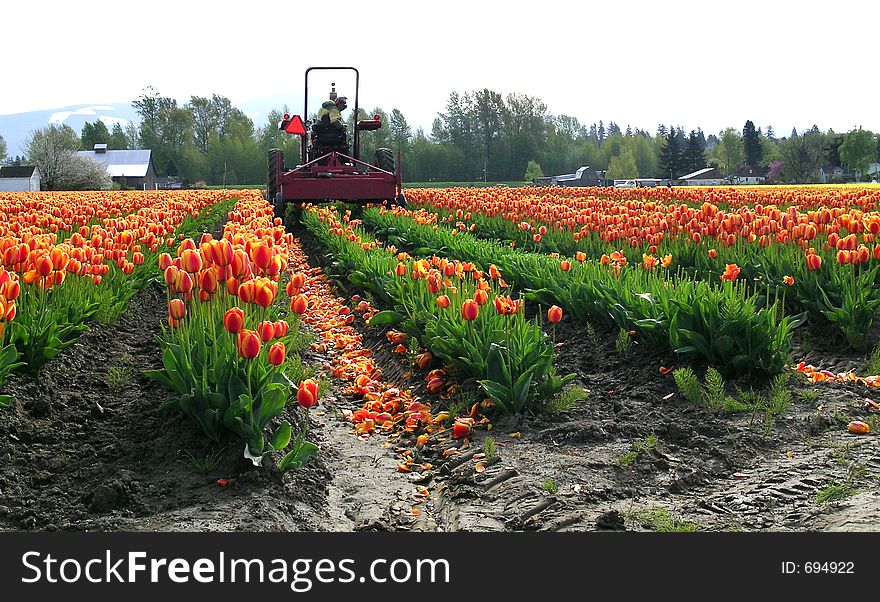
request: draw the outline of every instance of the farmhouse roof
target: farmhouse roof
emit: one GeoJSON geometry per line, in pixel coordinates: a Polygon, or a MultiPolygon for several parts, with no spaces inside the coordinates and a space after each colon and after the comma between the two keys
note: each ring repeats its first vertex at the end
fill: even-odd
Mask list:
{"type": "Polygon", "coordinates": [[[110,177],[146,177],[151,161],[151,150],[146,150],[109,150],[98,153],[91,151],[79,151],[78,155],[88,157],[104,165],[110,177]]]}
{"type": "Polygon", "coordinates": [[[2,166],[0,169],[0,178],[28,178],[32,177],[36,168],[35,166],[2,166]]]}
{"type": "Polygon", "coordinates": [[[684,180],[693,179],[698,179],[702,176],[707,178],[715,174],[709,173],[715,171],[715,168],[707,167],[685,175],[679,177],[678,179],[684,180]]]}
{"type": "Polygon", "coordinates": [[[743,166],[736,170],[735,175],[738,177],[766,177],[768,170],[764,168],[752,166],[743,166]]]}

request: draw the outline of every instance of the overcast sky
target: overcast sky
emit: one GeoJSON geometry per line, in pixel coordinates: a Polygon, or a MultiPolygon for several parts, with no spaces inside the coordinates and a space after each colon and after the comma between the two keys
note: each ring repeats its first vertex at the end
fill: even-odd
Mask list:
{"type": "Polygon", "coordinates": [[[237,2],[68,0],[61,2],[33,0],[4,3],[0,12],[3,55],[17,67],[4,69],[0,115],[75,104],[116,102],[135,98],[147,83],[183,102],[192,95],[223,94],[236,103],[255,98],[288,94],[292,108],[301,102],[303,69],[314,64],[356,65],[361,71],[361,105],[400,109],[412,125],[427,128],[451,92],[487,87],[503,93],[519,92],[541,97],[552,114],[570,114],[586,124],[601,120],[653,130],[662,122],[715,132],[729,125],[740,129],[747,118],[760,127],[771,123],[780,135],[815,124],[842,132],[859,125],[880,132],[880,57],[876,52],[880,12],[877,2],[741,0],[735,2],[620,0],[593,3],[544,0],[538,2],[418,1],[247,1],[237,2]]]}

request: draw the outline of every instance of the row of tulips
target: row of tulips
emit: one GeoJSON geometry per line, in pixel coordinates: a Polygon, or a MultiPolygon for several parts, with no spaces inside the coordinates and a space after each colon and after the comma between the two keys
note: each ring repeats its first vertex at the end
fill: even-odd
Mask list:
{"type": "Polygon", "coordinates": [[[182,234],[200,231],[207,223],[211,224],[232,205],[225,193],[99,193],[6,194],[0,199],[1,212],[9,220],[0,227],[0,258],[3,281],[10,281],[1,301],[6,310],[0,324],[0,386],[12,370],[21,367],[34,371],[73,343],[86,326],[86,322],[98,314],[103,321],[111,321],[125,309],[128,301],[149,278],[155,276],[158,251],[182,234]]]}
{"type": "Polygon", "coordinates": [[[573,376],[559,377],[554,370],[553,341],[544,334],[540,324],[525,318],[522,300],[511,298],[500,272],[493,267],[484,273],[468,263],[435,257],[430,260],[409,260],[405,254],[397,254],[395,249],[383,248],[346,215],[341,218],[334,210],[323,208],[306,211],[303,216],[304,225],[326,246],[346,273],[349,281],[370,291],[391,309],[375,314],[369,322],[374,325],[396,324],[406,334],[420,341],[422,345],[465,378],[475,377],[496,406],[509,413],[529,411],[558,393],[573,376]]]}
{"type": "Polygon", "coordinates": [[[546,254],[524,252],[498,242],[477,239],[469,233],[441,228],[434,224],[417,222],[407,211],[372,208],[364,212],[364,223],[381,235],[420,254],[430,254],[440,249],[452,256],[486,268],[494,263],[515,286],[526,292],[526,298],[548,305],[557,304],[579,319],[617,325],[638,332],[647,339],[665,345],[679,354],[699,358],[733,375],[749,372],[777,373],[784,369],[790,352],[791,331],[803,318],[779,317],[778,300],[768,306],[757,296],[748,292],[744,282],[737,280],[738,266],[729,266],[722,275],[720,286],[682,276],[672,285],[663,268],[645,269],[642,263],[633,265],[619,252],[601,259],[582,258],[566,262],[546,254]]]}
{"type": "MultiPolygon", "coordinates": [[[[163,331],[163,369],[147,372],[176,393],[162,407],[177,409],[195,421],[210,439],[220,442],[233,435],[244,441],[244,456],[258,466],[272,453],[286,451],[277,466],[282,471],[302,465],[317,452],[317,446],[305,440],[308,426],[307,410],[317,404],[319,393],[318,383],[307,378],[296,353],[301,348],[300,323],[298,316],[287,319],[279,288],[288,267],[288,249],[293,237],[270,223],[268,228],[251,214],[255,201],[263,201],[246,191],[229,215],[221,240],[205,232],[199,241],[184,239],[173,254],[161,254],[159,259],[169,299],[167,326],[163,331]],[[280,418],[294,398],[298,404],[293,424],[280,418]]],[[[288,293],[299,293],[287,286],[288,293]]]]}
{"type": "Polygon", "coordinates": [[[731,245],[720,243],[716,238],[668,237],[659,246],[643,243],[639,246],[618,249],[594,235],[578,238],[571,232],[525,221],[518,222],[459,209],[454,211],[417,211],[411,216],[421,223],[436,223],[454,231],[467,232],[478,238],[502,241],[520,249],[546,253],[560,259],[561,265],[594,257],[624,256],[629,263],[640,264],[646,269],[653,269],[659,265],[669,270],[668,277],[673,280],[682,276],[711,283],[722,283],[727,265],[739,267],[738,278],[745,281],[750,292],[756,294],[761,305],[781,297],[790,316],[807,311],[812,320],[829,320],[837,326],[854,348],[862,348],[880,303],[879,271],[880,259],[880,244],[874,244],[871,249],[859,242],[856,234],[839,235],[831,233],[826,243],[803,250],[800,245],[786,244],[764,245],[739,238],[731,245]]]}
{"type": "MultiPolygon", "coordinates": [[[[433,415],[429,405],[416,399],[410,390],[402,390],[386,380],[373,359],[371,350],[362,347],[362,338],[353,325],[357,312],[369,319],[376,312],[366,301],[356,298],[354,311],[339,296],[320,268],[311,268],[298,240],[290,236],[273,216],[273,208],[256,193],[244,192],[224,229],[224,239],[199,245],[198,260],[193,253],[193,245],[187,244],[176,260],[171,257],[171,273],[166,277],[170,290],[169,318],[179,334],[191,330],[190,305],[234,303],[223,315],[222,328],[217,322],[221,306],[217,306],[214,327],[221,340],[233,331],[238,331],[234,351],[227,337],[226,356],[239,355],[232,363],[252,365],[257,373],[261,362],[268,371],[281,360],[283,348],[275,340],[264,355],[259,349],[257,338],[241,332],[256,330],[262,340],[269,337],[267,321],[257,322],[253,312],[281,312],[276,302],[261,308],[270,294],[285,291],[290,309],[317,339],[312,345],[313,350],[328,357],[324,367],[332,377],[347,384],[346,392],[364,400],[362,409],[344,412],[360,436],[369,437],[372,432],[383,432],[392,436],[419,432],[420,441],[431,433],[447,429],[448,411],[433,415]],[[204,276],[189,277],[195,284],[188,294],[176,292],[179,274],[187,269],[211,270],[224,261],[231,267],[233,283],[228,279],[217,291],[203,296],[198,283],[214,280],[204,276]],[[278,289],[260,293],[265,286],[254,283],[265,272],[271,282],[279,282],[278,289]],[[275,272],[276,256],[287,270],[283,275],[268,276],[268,272],[275,272]],[[237,282],[236,274],[250,274],[251,279],[237,282]],[[233,244],[232,259],[228,261],[227,241],[233,244]]],[[[304,439],[305,424],[304,420],[292,449],[279,464],[283,468],[302,465],[318,449],[304,439]]],[[[306,409],[318,404],[318,389],[314,381],[305,380],[296,387],[296,402],[306,409]]],[[[459,437],[467,436],[471,427],[456,423],[454,433],[459,437]]],[[[278,327],[286,328],[277,321],[273,325],[277,337],[278,327]]],[[[407,467],[412,461],[412,455],[401,464],[407,467]]],[[[248,456],[258,456],[248,445],[248,456]]],[[[191,405],[185,411],[193,412],[198,408],[191,405]]]]}

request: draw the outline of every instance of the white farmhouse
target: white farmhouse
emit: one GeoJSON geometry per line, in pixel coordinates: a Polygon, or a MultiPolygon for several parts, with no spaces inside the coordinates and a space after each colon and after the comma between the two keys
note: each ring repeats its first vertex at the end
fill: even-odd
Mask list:
{"type": "Polygon", "coordinates": [[[40,174],[35,166],[0,166],[0,192],[36,192],[40,191],[40,174]]]}

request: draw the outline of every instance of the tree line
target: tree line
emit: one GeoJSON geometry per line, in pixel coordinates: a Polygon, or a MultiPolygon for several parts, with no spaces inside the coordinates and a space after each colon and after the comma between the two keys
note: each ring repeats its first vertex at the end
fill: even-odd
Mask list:
{"type": "MultiPolygon", "coordinates": [[[[749,119],[741,129],[730,128],[708,136],[700,127],[686,132],[681,126],[659,125],[654,132],[628,126],[622,128],[614,121],[583,124],[574,116],[550,114],[541,99],[520,93],[503,94],[487,89],[451,93],[429,132],[411,127],[400,110],[375,107],[368,115],[378,115],[384,126],[376,131],[361,133],[362,158],[370,162],[377,147],[400,151],[405,182],[524,181],[536,176],[569,173],[584,165],[603,173],[606,180],[656,177],[673,179],[705,167],[716,167],[725,176],[732,176],[741,167],[750,165],[776,182],[804,183],[819,181],[823,172],[827,180],[864,177],[871,164],[880,160],[880,141],[875,133],[858,128],[846,133],[821,130],[815,125],[801,133],[794,129],[788,137],[778,137],[771,126],[758,127],[749,119]]],[[[256,124],[223,95],[193,96],[183,105],[148,86],[133,103],[141,123],[109,128],[102,122],[86,123],[78,138],[78,148],[91,149],[97,143],[106,143],[109,149],[151,148],[157,173],[179,178],[189,185],[262,184],[266,178],[266,156],[270,148],[283,149],[288,166],[299,162],[299,138],[277,130],[286,106],[272,111],[261,125],[256,124]]],[[[352,127],[355,116],[349,113],[347,120],[352,127]]]]}

